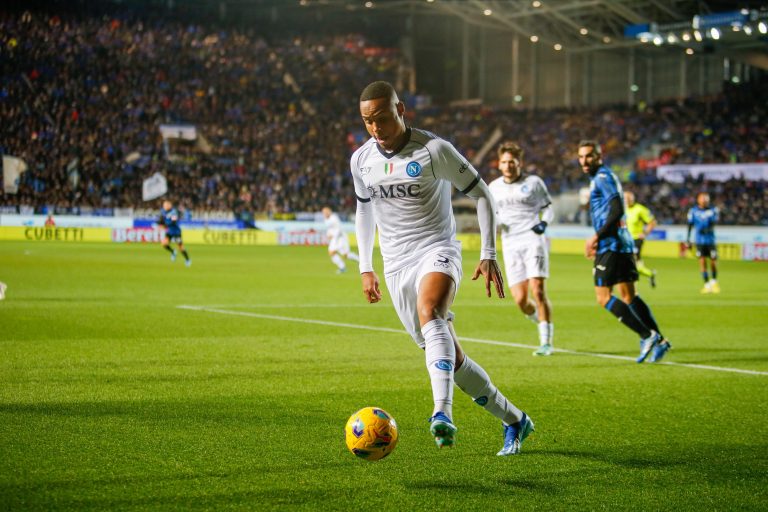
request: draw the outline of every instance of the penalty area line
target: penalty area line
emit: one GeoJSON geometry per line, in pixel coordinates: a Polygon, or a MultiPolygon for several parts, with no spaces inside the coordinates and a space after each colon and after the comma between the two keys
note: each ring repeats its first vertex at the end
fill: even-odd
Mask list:
{"type": "MultiPolygon", "coordinates": [[[[177,305],[178,309],[197,311],[252,318],[338,327],[396,334],[408,334],[405,330],[356,324],[285,316],[224,309],[217,307],[186,305],[177,305]]],[[[690,363],[678,363],[670,361],[663,361],[653,364],[723,372],[767,376],[768,372],[690,363]]],[[[518,343],[461,336],[459,341],[533,350],[539,346],[518,343]]],[[[581,351],[559,348],[554,348],[555,352],[575,355],[635,362],[635,358],[626,356],[581,351]]]]}

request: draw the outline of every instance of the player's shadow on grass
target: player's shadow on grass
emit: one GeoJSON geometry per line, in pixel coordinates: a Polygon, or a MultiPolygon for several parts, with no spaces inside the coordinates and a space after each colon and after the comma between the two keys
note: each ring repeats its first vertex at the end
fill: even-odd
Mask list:
{"type": "Polygon", "coordinates": [[[99,421],[103,418],[121,417],[138,419],[153,425],[160,425],[164,428],[170,425],[192,432],[206,424],[253,428],[287,425],[297,429],[304,428],[309,421],[331,425],[338,418],[333,411],[311,410],[312,416],[308,416],[308,407],[297,404],[287,407],[285,401],[280,399],[271,401],[263,397],[236,398],[224,404],[217,399],[201,400],[160,401],[144,400],[64,402],[53,402],[26,404],[20,403],[0,404],[0,414],[6,414],[52,418],[57,417],[66,422],[75,421],[84,418],[99,421]],[[254,400],[258,401],[258,405],[254,405],[254,400]],[[281,411],[277,415],[274,411],[281,411]]]}
{"type": "Polygon", "coordinates": [[[706,355],[713,356],[700,359],[695,357],[702,353],[699,349],[693,349],[687,350],[683,347],[682,349],[673,348],[672,355],[679,356],[669,361],[687,364],[715,364],[720,363],[763,362],[768,361],[768,355],[753,348],[747,349],[740,349],[735,347],[721,348],[706,348],[706,355]],[[685,360],[688,353],[694,356],[689,360],[685,360]],[[729,356],[721,357],[717,356],[717,353],[726,354],[729,356]]]}
{"type": "Polygon", "coordinates": [[[663,458],[659,458],[636,456],[619,457],[608,453],[600,452],[555,450],[545,452],[549,455],[558,455],[577,459],[588,460],[610,464],[624,468],[635,469],[655,469],[681,466],[685,466],[688,462],[681,460],[674,460],[663,458]]]}
{"type": "MultiPolygon", "coordinates": [[[[80,509],[97,510],[112,510],[136,507],[149,510],[217,510],[234,508],[248,510],[293,509],[299,507],[320,510],[329,499],[336,497],[331,490],[318,490],[289,488],[263,489],[250,491],[202,492],[197,488],[177,490],[174,496],[130,496],[133,489],[121,487],[114,490],[114,497],[68,497],[60,500],[60,504],[70,507],[74,510],[80,509]]],[[[21,497],[13,496],[8,498],[8,505],[18,505],[18,509],[27,508],[31,505],[39,505],[40,510],[49,509],[50,504],[44,497],[26,496],[21,497]]]]}
{"type": "Polygon", "coordinates": [[[406,483],[405,486],[415,490],[463,492],[468,493],[473,493],[485,495],[498,493],[502,487],[506,487],[540,493],[555,494],[558,490],[553,486],[536,479],[522,479],[516,480],[509,478],[504,479],[493,479],[484,484],[473,482],[457,482],[453,479],[442,482],[431,480],[417,480],[406,483]]]}

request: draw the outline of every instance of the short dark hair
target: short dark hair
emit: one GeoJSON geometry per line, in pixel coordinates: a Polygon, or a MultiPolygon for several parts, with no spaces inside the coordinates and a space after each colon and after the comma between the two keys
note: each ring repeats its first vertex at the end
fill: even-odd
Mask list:
{"type": "Polygon", "coordinates": [[[579,148],[584,147],[592,147],[594,151],[597,155],[602,156],[602,150],[600,144],[594,140],[586,139],[579,142],[579,148]]]}
{"type": "Polygon", "coordinates": [[[382,98],[388,98],[397,97],[395,89],[389,82],[383,81],[375,81],[366,86],[363,90],[360,96],[360,102],[365,101],[382,98]]]}
{"type": "Polygon", "coordinates": [[[524,151],[516,142],[507,141],[502,143],[499,147],[497,151],[499,158],[505,153],[511,153],[516,159],[522,160],[524,153],[524,151]]]}

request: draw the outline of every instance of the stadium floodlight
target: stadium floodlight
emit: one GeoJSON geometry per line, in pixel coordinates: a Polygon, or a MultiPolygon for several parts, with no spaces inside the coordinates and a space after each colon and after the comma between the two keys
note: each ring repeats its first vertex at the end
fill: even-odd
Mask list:
{"type": "Polygon", "coordinates": [[[630,91],[634,93],[639,91],[639,86],[636,84],[632,84],[630,87],[630,91]]]}
{"type": "Polygon", "coordinates": [[[541,7],[542,3],[542,2],[538,0],[534,0],[532,3],[532,5],[534,8],[538,8],[541,7]]]}
{"type": "Polygon", "coordinates": [[[553,47],[555,51],[559,51],[563,48],[561,44],[557,43],[556,42],[553,47]]]}
{"type": "Polygon", "coordinates": [[[611,42],[611,38],[607,36],[603,37],[603,41],[606,45],[607,44],[611,42]]]}
{"type": "Polygon", "coordinates": [[[493,13],[494,12],[490,9],[485,9],[483,12],[484,15],[487,16],[491,16],[493,13]]]}
{"type": "Polygon", "coordinates": [[[657,35],[653,37],[653,41],[654,45],[659,46],[662,44],[663,44],[664,40],[660,35],[657,35]]]}
{"type": "Polygon", "coordinates": [[[514,100],[517,104],[518,103],[522,102],[523,98],[520,94],[514,96],[514,100]]]}
{"type": "Polygon", "coordinates": [[[748,35],[752,35],[753,31],[752,27],[749,25],[745,25],[743,28],[745,34],[748,35]]]}
{"type": "Polygon", "coordinates": [[[768,33],[768,26],[765,22],[761,21],[758,25],[758,29],[761,34],[765,34],[768,33]]]}
{"type": "Polygon", "coordinates": [[[667,42],[670,44],[674,44],[678,42],[678,40],[677,36],[673,33],[669,33],[667,37],[667,42]]]}
{"type": "Polygon", "coordinates": [[[692,36],[688,33],[686,32],[682,34],[682,40],[688,42],[686,41],[690,41],[691,37],[692,36]]]}
{"type": "Polygon", "coordinates": [[[588,33],[589,32],[587,28],[583,27],[582,26],[579,31],[581,35],[587,35],[588,33]]]}
{"type": "Polygon", "coordinates": [[[701,32],[699,30],[695,30],[693,34],[695,39],[697,42],[701,42],[703,39],[701,32]]]}
{"type": "Polygon", "coordinates": [[[710,36],[715,40],[719,40],[720,38],[721,33],[720,32],[717,28],[714,27],[710,29],[710,36]]]}
{"type": "Polygon", "coordinates": [[[534,43],[538,42],[539,38],[537,37],[539,36],[534,35],[530,36],[530,41],[534,43]]]}
{"type": "Polygon", "coordinates": [[[366,2],[365,3],[365,7],[368,8],[373,8],[374,5],[372,1],[368,1],[366,2]]]}
{"type": "Polygon", "coordinates": [[[685,51],[686,54],[688,55],[692,55],[694,54],[694,50],[691,48],[687,48],[685,51]]]}

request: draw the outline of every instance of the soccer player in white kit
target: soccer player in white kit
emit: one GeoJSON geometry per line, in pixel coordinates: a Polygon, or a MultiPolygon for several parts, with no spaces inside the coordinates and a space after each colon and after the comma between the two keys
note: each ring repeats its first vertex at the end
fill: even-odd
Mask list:
{"type": "Polygon", "coordinates": [[[503,175],[490,183],[489,188],[495,200],[498,221],[501,227],[502,247],[508,285],[515,301],[523,314],[538,325],[540,346],[533,355],[547,356],[552,354],[554,328],[551,320],[552,308],[546,293],[545,282],[549,275],[549,253],[544,232],[554,216],[551,206],[551,198],[542,179],[533,175],[523,176],[523,149],[513,142],[505,142],[498,148],[498,167],[503,175]],[[529,289],[535,301],[529,299],[529,289]]]}
{"type": "Polygon", "coordinates": [[[342,273],[346,272],[346,266],[345,259],[351,259],[355,261],[359,261],[358,255],[350,250],[348,238],[342,227],[338,214],[334,213],[330,207],[327,206],[322,209],[322,214],[325,220],[326,233],[328,240],[328,252],[332,261],[337,267],[337,273],[342,273]]]}
{"type": "Polygon", "coordinates": [[[425,350],[427,367],[431,383],[434,405],[430,425],[430,431],[438,447],[453,446],[457,429],[452,420],[453,382],[477,403],[502,421],[504,428],[504,444],[498,455],[504,456],[519,453],[522,441],[534,430],[534,424],[526,414],[512,404],[494,385],[485,371],[464,353],[449,321],[449,310],[462,278],[461,244],[456,240],[456,229],[451,202],[452,185],[476,200],[482,240],[481,260],[474,273],[473,280],[483,274],[487,296],[491,297],[491,282],[500,298],[504,297],[503,277],[496,261],[494,208],[491,194],[477,172],[451,144],[428,132],[405,126],[403,105],[390,83],[378,81],[368,85],[360,95],[360,113],[371,138],[352,154],[350,165],[357,199],[356,224],[363,294],[370,303],[380,302],[382,296],[372,260],[375,231],[378,227],[386,284],[399,318],[418,346],[425,350]]]}

